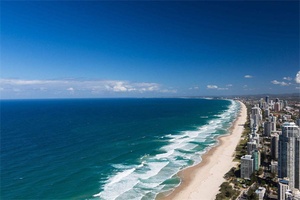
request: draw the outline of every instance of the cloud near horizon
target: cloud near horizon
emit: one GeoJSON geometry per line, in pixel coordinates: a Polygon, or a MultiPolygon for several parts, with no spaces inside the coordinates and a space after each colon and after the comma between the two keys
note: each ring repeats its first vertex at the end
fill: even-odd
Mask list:
{"type": "Polygon", "coordinates": [[[228,88],[221,88],[216,85],[207,85],[207,89],[211,89],[222,90],[228,90],[228,88]]]}
{"type": "Polygon", "coordinates": [[[283,77],[283,80],[291,81],[293,79],[290,77],[283,77]]]}
{"type": "Polygon", "coordinates": [[[244,78],[253,78],[253,76],[251,75],[245,75],[244,78]]]}
{"type": "Polygon", "coordinates": [[[24,92],[28,93],[49,92],[55,94],[62,93],[66,92],[74,94],[76,92],[82,92],[91,94],[118,93],[144,93],[148,92],[167,93],[176,93],[176,90],[170,90],[162,88],[160,84],[156,83],[139,82],[135,82],[114,80],[84,80],[72,79],[50,80],[35,80],[13,79],[0,79],[1,91],[16,93],[24,92]]]}
{"type": "Polygon", "coordinates": [[[295,78],[295,82],[299,84],[300,84],[300,71],[298,71],[295,78]]]}
{"type": "Polygon", "coordinates": [[[287,83],[283,81],[282,82],[275,80],[271,81],[271,83],[275,85],[288,86],[291,84],[289,83],[287,83]]]}

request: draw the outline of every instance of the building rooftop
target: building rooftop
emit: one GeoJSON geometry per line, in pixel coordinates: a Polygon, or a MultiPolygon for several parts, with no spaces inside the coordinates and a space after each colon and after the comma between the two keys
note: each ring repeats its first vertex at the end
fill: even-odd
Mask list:
{"type": "Polygon", "coordinates": [[[285,179],[282,179],[278,181],[283,184],[288,184],[289,182],[289,181],[285,179]]]}
{"type": "Polygon", "coordinates": [[[281,125],[284,127],[297,127],[297,125],[293,122],[285,122],[281,125]]]}

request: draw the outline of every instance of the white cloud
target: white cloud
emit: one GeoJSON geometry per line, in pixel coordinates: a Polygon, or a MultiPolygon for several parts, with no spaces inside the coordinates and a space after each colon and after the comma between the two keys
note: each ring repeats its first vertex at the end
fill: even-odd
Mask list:
{"type": "Polygon", "coordinates": [[[125,81],[111,80],[87,80],[73,79],[51,80],[34,80],[12,79],[0,79],[0,84],[3,89],[18,92],[22,90],[27,91],[39,89],[41,91],[50,91],[61,92],[65,91],[74,92],[76,87],[76,91],[87,91],[94,94],[99,93],[103,93],[107,92],[112,93],[130,93],[128,92],[134,93],[155,92],[168,93],[166,92],[174,93],[176,90],[167,90],[161,87],[158,83],[136,82],[125,81]]]}
{"type": "Polygon", "coordinates": [[[245,75],[244,78],[253,78],[253,76],[249,75],[245,75]]]}
{"type": "Polygon", "coordinates": [[[290,83],[283,82],[282,80],[282,82],[275,80],[274,80],[270,82],[272,83],[272,84],[284,86],[288,86],[289,84],[290,83]]]}
{"type": "Polygon", "coordinates": [[[218,89],[218,86],[214,85],[207,85],[207,88],[210,89],[218,89]]]}
{"type": "Polygon", "coordinates": [[[293,79],[290,77],[283,77],[283,80],[291,81],[293,79]]]}
{"type": "Polygon", "coordinates": [[[216,85],[207,85],[207,89],[211,89],[222,90],[228,90],[228,88],[221,88],[216,85]]]}
{"type": "Polygon", "coordinates": [[[227,84],[226,87],[232,87],[234,85],[230,84],[227,84]]]}
{"type": "Polygon", "coordinates": [[[74,91],[74,88],[71,87],[66,90],[70,91],[74,91]]]}
{"type": "Polygon", "coordinates": [[[0,82],[1,84],[16,85],[41,85],[57,83],[61,83],[61,81],[59,80],[30,80],[14,79],[1,79],[0,82]]]}
{"type": "Polygon", "coordinates": [[[300,71],[298,71],[295,78],[296,83],[299,83],[300,85],[300,71]]]}

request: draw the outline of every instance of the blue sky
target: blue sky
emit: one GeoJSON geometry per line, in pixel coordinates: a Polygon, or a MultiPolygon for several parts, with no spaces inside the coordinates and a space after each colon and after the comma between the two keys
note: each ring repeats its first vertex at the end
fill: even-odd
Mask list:
{"type": "Polygon", "coordinates": [[[1,69],[0,84],[1,98],[67,98],[90,97],[163,97],[186,96],[230,95],[273,93],[291,93],[299,92],[300,75],[299,56],[299,1],[243,2],[236,1],[228,2],[217,1],[211,2],[114,2],[46,1],[16,2],[1,1],[1,69]]]}

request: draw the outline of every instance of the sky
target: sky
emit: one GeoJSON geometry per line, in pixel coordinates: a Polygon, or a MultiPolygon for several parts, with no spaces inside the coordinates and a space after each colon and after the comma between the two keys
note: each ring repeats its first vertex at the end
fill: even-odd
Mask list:
{"type": "Polygon", "coordinates": [[[4,99],[41,98],[90,98],[123,97],[169,97],[192,96],[212,96],[258,94],[300,93],[299,40],[299,1],[192,1],[188,2],[176,1],[111,2],[93,1],[1,1],[1,29],[0,98],[4,99]]]}

